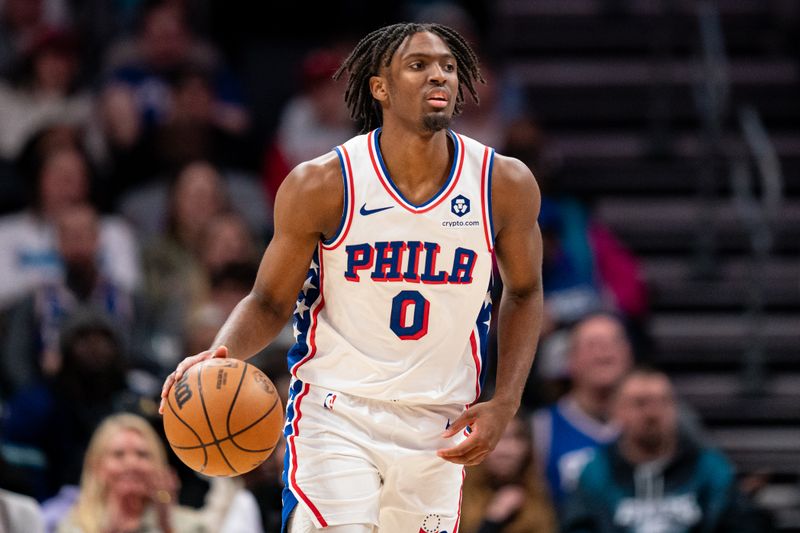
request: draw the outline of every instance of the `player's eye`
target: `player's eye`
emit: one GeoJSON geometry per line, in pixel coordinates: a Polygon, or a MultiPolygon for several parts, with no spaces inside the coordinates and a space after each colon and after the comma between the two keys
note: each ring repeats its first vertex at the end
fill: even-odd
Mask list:
{"type": "Polygon", "coordinates": [[[418,61],[416,61],[410,64],[410,68],[417,70],[422,68],[423,66],[422,62],[418,61]]]}
{"type": "Polygon", "coordinates": [[[456,68],[455,64],[451,63],[447,63],[444,67],[444,70],[448,72],[453,72],[457,69],[456,68]]]}

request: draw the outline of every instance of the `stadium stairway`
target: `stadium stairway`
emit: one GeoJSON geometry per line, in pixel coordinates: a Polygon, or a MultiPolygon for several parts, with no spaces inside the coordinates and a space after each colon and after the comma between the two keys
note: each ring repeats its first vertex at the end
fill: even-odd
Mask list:
{"type": "Polygon", "coordinates": [[[521,85],[561,164],[558,175],[560,189],[591,201],[596,213],[639,256],[651,292],[652,308],[649,331],[652,342],[651,360],[672,375],[678,392],[701,413],[713,441],[729,454],[742,474],[766,481],[756,497],[760,504],[772,512],[779,530],[800,532],[800,232],[800,64],[790,46],[792,18],[775,9],[780,3],[755,0],[717,0],[725,46],[730,94],[717,151],[724,156],[711,160],[696,100],[703,76],[697,6],[702,2],[645,0],[499,0],[495,6],[492,44],[508,75],[521,85]],[[784,200],[764,217],[774,237],[768,255],[759,259],[752,252],[751,233],[732,191],[730,159],[748,152],[735,114],[744,104],[756,108],[782,165],[784,200]],[[746,371],[746,354],[757,352],[763,363],[759,384],[746,371]],[[698,241],[710,242],[713,269],[698,264],[698,241]],[[705,178],[710,194],[699,194],[698,183],[705,178]]]}

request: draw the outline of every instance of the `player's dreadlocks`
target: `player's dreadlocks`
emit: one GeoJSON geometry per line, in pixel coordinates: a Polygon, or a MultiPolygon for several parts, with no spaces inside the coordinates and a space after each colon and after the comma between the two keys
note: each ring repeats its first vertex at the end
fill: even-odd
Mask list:
{"type": "Polygon", "coordinates": [[[475,81],[485,82],[480,72],[477,56],[462,36],[448,26],[432,23],[400,23],[383,27],[370,33],[360,41],[332,77],[338,80],[346,71],[349,75],[345,95],[345,101],[349,109],[351,118],[361,123],[363,132],[368,132],[382,123],[382,111],[378,102],[373,99],[369,85],[369,77],[378,75],[381,66],[388,66],[394,53],[406,37],[421,32],[429,32],[438,36],[447,44],[456,60],[459,85],[454,112],[454,116],[459,115],[463,106],[464,98],[463,89],[467,89],[474,102],[478,103],[479,99],[475,87],[475,81]]]}

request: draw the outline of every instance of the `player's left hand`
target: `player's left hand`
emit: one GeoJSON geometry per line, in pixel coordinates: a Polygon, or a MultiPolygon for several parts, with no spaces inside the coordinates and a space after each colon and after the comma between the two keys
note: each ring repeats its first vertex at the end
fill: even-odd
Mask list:
{"type": "Polygon", "coordinates": [[[458,418],[451,422],[450,427],[441,435],[445,438],[450,438],[470,425],[471,432],[465,440],[454,447],[438,450],[437,455],[446,460],[458,464],[469,466],[480,464],[484,459],[494,448],[502,435],[507,424],[515,414],[515,410],[506,404],[492,400],[477,404],[463,412],[458,418]]]}

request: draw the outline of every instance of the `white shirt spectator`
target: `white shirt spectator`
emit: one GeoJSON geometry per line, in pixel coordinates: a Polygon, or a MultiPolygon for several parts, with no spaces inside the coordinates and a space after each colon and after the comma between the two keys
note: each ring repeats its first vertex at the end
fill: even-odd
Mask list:
{"type": "MultiPolygon", "coordinates": [[[[43,221],[31,212],[25,211],[0,218],[0,262],[0,307],[4,307],[43,283],[59,279],[62,274],[62,269],[56,248],[54,229],[49,223],[43,221]]],[[[128,291],[135,291],[141,283],[141,270],[138,246],[132,231],[126,222],[116,216],[105,216],[101,218],[100,239],[100,263],[102,273],[128,291]]]]}
{"type": "Polygon", "coordinates": [[[12,533],[44,533],[44,523],[39,505],[33,498],[0,489],[0,531],[12,533]]]}

